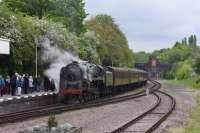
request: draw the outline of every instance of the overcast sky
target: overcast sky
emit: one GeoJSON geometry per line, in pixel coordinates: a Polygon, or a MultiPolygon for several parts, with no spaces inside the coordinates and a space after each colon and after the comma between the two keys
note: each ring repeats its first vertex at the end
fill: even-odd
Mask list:
{"type": "Polygon", "coordinates": [[[129,42],[129,45],[131,49],[136,52],[141,51],[145,51],[150,52],[156,49],[171,47],[177,41],[192,34],[196,34],[198,39],[198,35],[200,32],[200,0],[85,0],[86,4],[86,9],[90,16],[88,17],[94,16],[101,13],[112,15],[115,20],[117,24],[119,24],[121,29],[125,34],[129,42]]]}

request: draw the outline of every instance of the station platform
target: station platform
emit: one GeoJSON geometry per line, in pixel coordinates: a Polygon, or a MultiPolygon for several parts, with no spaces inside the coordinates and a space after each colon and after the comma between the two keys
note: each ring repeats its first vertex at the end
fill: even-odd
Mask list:
{"type": "Polygon", "coordinates": [[[11,113],[16,112],[27,110],[31,110],[35,108],[37,108],[43,106],[55,104],[57,101],[57,97],[58,93],[56,92],[48,91],[50,92],[36,92],[28,94],[20,95],[17,96],[5,95],[2,97],[0,97],[0,115],[3,114],[7,114],[11,113]]]}
{"type": "Polygon", "coordinates": [[[57,94],[59,92],[53,91],[49,91],[47,92],[34,92],[29,94],[25,94],[13,96],[9,95],[4,95],[1,97],[0,98],[0,103],[7,101],[18,100],[23,99],[27,99],[36,97],[40,97],[44,96],[53,95],[57,94]]]}

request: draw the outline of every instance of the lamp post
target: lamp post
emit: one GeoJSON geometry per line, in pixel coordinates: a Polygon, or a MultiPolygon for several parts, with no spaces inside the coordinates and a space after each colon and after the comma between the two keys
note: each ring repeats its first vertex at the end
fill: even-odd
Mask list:
{"type": "Polygon", "coordinates": [[[35,71],[35,75],[36,79],[38,75],[37,76],[38,70],[38,59],[37,54],[38,56],[37,46],[37,42],[36,44],[36,51],[35,49],[36,54],[35,61],[36,59],[36,63],[35,66],[36,64],[35,68],[36,67],[35,71]]]}

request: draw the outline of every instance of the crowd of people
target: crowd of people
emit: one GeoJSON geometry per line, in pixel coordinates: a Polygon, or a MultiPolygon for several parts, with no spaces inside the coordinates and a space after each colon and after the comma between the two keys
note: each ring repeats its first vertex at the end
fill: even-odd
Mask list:
{"type": "Polygon", "coordinates": [[[27,94],[35,92],[46,91],[50,91],[48,90],[54,91],[55,89],[55,84],[52,78],[49,78],[45,76],[43,77],[37,76],[39,77],[34,77],[30,75],[26,74],[21,75],[17,73],[16,73],[11,76],[7,76],[4,78],[1,74],[0,77],[0,94],[1,98],[4,94],[8,94],[14,96],[18,95],[27,94]]]}

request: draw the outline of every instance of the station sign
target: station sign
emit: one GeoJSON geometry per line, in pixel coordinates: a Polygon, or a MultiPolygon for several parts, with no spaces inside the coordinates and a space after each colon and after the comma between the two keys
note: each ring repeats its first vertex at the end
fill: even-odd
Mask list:
{"type": "Polygon", "coordinates": [[[0,54],[2,54],[9,55],[10,53],[10,41],[8,39],[4,39],[0,38],[0,54]]]}

